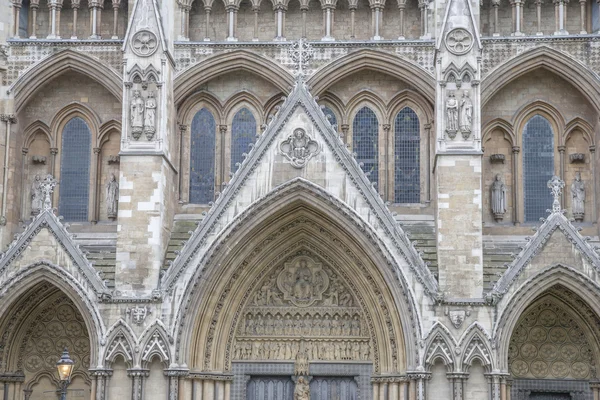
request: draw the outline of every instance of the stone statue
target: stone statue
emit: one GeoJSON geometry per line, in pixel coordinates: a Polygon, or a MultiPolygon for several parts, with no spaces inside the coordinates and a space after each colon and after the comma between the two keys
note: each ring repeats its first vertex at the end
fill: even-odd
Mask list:
{"type": "Polygon", "coordinates": [[[43,202],[43,196],[41,186],[41,179],[39,175],[35,175],[34,180],[31,187],[31,215],[37,215],[42,208],[43,202]]]}
{"type": "Polygon", "coordinates": [[[106,200],[107,214],[108,218],[113,219],[117,218],[118,200],[119,186],[115,176],[112,172],[106,187],[106,200]]]}
{"type": "Polygon", "coordinates": [[[51,174],[48,174],[44,180],[40,182],[40,188],[42,195],[43,199],[43,203],[42,208],[46,210],[52,209],[52,201],[51,196],[57,183],[51,174]]]}
{"type": "Polygon", "coordinates": [[[446,102],[446,113],[447,125],[446,130],[450,138],[454,138],[459,127],[458,116],[458,103],[453,92],[450,92],[448,98],[446,102]]]}
{"type": "Polygon", "coordinates": [[[461,100],[460,109],[460,127],[463,134],[464,139],[468,138],[471,132],[472,127],[472,123],[473,105],[469,95],[468,91],[465,91],[461,100]]]}
{"type": "Polygon", "coordinates": [[[135,90],[130,105],[130,119],[132,131],[132,135],[136,141],[139,139],[143,131],[144,123],[144,114],[145,104],[143,99],[139,90],[135,90]]]}
{"type": "Polygon", "coordinates": [[[296,385],[294,391],[294,400],[310,400],[310,388],[308,382],[305,377],[301,376],[297,379],[296,385]]]}
{"type": "Polygon", "coordinates": [[[580,172],[577,172],[574,180],[571,186],[572,210],[573,216],[575,220],[579,222],[583,221],[584,216],[585,212],[585,185],[581,178],[580,172]]]}
{"type": "Polygon", "coordinates": [[[506,211],[506,186],[503,182],[501,178],[500,174],[497,174],[491,188],[492,208],[493,213],[494,217],[497,222],[502,221],[504,215],[506,211]]]}
{"type": "Polygon", "coordinates": [[[148,140],[152,140],[155,134],[156,130],[156,110],[157,106],[154,92],[149,92],[148,97],[145,103],[144,128],[144,132],[148,140]]]}
{"type": "Polygon", "coordinates": [[[311,139],[304,129],[300,128],[296,128],[293,132],[287,139],[280,143],[280,151],[291,163],[295,168],[302,168],[312,156],[316,155],[319,151],[319,144],[315,140],[311,139]]]}

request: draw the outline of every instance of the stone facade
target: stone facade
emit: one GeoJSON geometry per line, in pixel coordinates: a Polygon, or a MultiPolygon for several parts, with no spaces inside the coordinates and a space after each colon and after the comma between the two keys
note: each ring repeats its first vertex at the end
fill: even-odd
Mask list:
{"type": "Polygon", "coordinates": [[[35,400],[52,397],[60,385],[54,365],[65,347],[75,362],[68,397],[101,400],[298,400],[319,399],[425,400],[600,399],[600,256],[598,252],[599,162],[595,144],[600,114],[600,13],[597,2],[464,0],[399,1],[172,1],[142,0],[101,2],[13,0],[0,5],[0,71],[3,89],[0,96],[0,247],[0,399],[35,400]]]}

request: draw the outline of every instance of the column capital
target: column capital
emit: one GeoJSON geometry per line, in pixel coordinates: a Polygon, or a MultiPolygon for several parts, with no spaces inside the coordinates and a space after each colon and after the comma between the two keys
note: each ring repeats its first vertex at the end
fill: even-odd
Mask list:
{"type": "Polygon", "coordinates": [[[58,148],[57,148],[53,147],[55,148],[50,148],[50,151],[51,155],[56,155],[58,152],[58,148]]]}
{"type": "Polygon", "coordinates": [[[520,151],[520,146],[513,146],[512,149],[512,153],[519,153],[520,151]]]}
{"type": "Polygon", "coordinates": [[[131,369],[127,369],[127,375],[130,377],[148,377],[150,372],[148,369],[138,368],[133,368],[131,369]]]}
{"type": "Polygon", "coordinates": [[[557,146],[557,148],[560,153],[564,153],[566,149],[566,146],[564,145],[561,145],[557,146]]]}
{"type": "Polygon", "coordinates": [[[227,132],[228,126],[226,125],[219,125],[219,130],[221,134],[223,134],[227,132]]]}
{"type": "Polygon", "coordinates": [[[389,132],[391,128],[391,125],[389,124],[383,124],[382,128],[383,128],[385,132],[389,132]]]}
{"type": "Polygon", "coordinates": [[[113,370],[111,369],[90,369],[89,371],[91,376],[100,377],[108,377],[112,376],[113,372],[113,370]]]}

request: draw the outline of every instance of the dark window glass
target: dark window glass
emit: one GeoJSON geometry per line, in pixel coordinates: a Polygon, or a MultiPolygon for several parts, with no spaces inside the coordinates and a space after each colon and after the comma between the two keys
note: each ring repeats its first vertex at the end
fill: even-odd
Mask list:
{"type": "Polygon", "coordinates": [[[546,210],[552,208],[552,199],[550,191],[547,186],[547,182],[551,179],[554,173],[554,135],[550,123],[543,117],[539,115],[535,115],[526,124],[523,134],[524,202],[525,221],[538,221],[539,218],[548,216],[546,210]]]}
{"type": "Polygon", "coordinates": [[[206,204],[214,200],[215,158],[216,124],[214,117],[208,109],[204,108],[197,112],[192,121],[191,127],[190,170],[190,194],[189,202],[206,204]]]}
{"type": "Polygon", "coordinates": [[[337,124],[337,119],[335,114],[332,109],[326,106],[323,109],[323,111],[326,117],[328,117],[328,119],[331,125],[335,127],[337,124]]]}
{"type": "Polygon", "coordinates": [[[90,176],[91,144],[91,133],[89,128],[85,121],[78,117],[73,118],[65,125],[62,136],[61,165],[59,200],[59,214],[63,216],[65,221],[88,221],[88,211],[90,176]]]}
{"type": "Polygon", "coordinates": [[[378,183],[378,121],[374,112],[369,107],[363,107],[356,115],[353,122],[353,152],[356,153],[357,163],[362,164],[362,168],[373,183],[378,183]]]}
{"type": "Polygon", "coordinates": [[[405,107],[396,115],[394,127],[395,136],[394,145],[395,169],[394,173],[395,197],[394,201],[397,203],[416,203],[420,202],[420,125],[419,120],[416,114],[411,108],[405,107]]]}
{"type": "Polygon", "coordinates": [[[243,108],[234,115],[232,126],[231,157],[231,172],[235,172],[243,161],[244,157],[243,156],[244,153],[249,153],[251,144],[255,142],[256,136],[256,121],[251,111],[247,108],[243,108]]]}

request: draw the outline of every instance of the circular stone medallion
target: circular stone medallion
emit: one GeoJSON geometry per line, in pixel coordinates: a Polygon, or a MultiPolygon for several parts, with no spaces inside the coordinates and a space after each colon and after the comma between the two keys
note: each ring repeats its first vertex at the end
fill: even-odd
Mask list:
{"type": "Polygon", "coordinates": [[[464,28],[455,28],[449,32],[446,36],[446,46],[450,52],[456,55],[460,55],[465,54],[472,48],[474,42],[472,34],[464,28]]]}
{"type": "Polygon", "coordinates": [[[143,57],[147,57],[152,55],[156,51],[158,42],[155,34],[149,31],[142,30],[133,35],[131,41],[132,51],[137,55],[143,57]]]}

